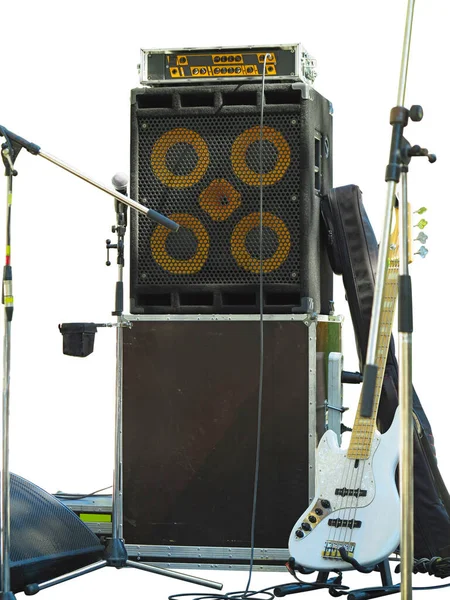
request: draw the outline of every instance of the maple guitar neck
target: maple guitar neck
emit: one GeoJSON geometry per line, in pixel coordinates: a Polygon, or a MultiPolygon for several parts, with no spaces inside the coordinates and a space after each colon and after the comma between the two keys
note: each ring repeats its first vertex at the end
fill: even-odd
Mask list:
{"type": "Polygon", "coordinates": [[[377,341],[376,364],[377,370],[372,415],[368,418],[361,416],[362,400],[362,395],[358,404],[357,411],[347,455],[351,459],[369,459],[371,446],[376,429],[376,420],[385,370],[387,356],[389,349],[398,292],[398,277],[399,267],[398,248],[397,244],[393,242],[388,258],[388,266],[384,288],[379,330],[377,341]]]}

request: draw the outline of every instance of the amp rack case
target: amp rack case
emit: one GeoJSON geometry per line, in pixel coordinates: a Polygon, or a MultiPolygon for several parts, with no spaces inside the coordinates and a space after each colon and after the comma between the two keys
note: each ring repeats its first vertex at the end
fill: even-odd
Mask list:
{"type": "MultiPolygon", "coordinates": [[[[231,568],[244,568],[249,565],[251,550],[250,542],[256,448],[260,349],[260,315],[130,315],[132,327],[123,331],[123,405],[124,537],[130,557],[162,566],[195,567],[227,565],[231,568]]],[[[325,366],[329,353],[341,351],[341,317],[314,314],[268,315],[264,317],[264,364],[260,466],[255,539],[255,564],[261,569],[278,569],[289,559],[287,544],[291,529],[314,495],[314,461],[316,444],[325,428],[325,366]]]]}

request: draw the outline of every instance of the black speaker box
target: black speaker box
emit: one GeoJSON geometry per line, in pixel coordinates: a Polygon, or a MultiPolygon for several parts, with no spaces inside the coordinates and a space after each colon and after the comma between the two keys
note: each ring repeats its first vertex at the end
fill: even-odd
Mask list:
{"type": "MultiPolygon", "coordinates": [[[[181,548],[249,548],[256,446],[259,362],[259,323],[257,319],[235,321],[216,317],[204,320],[151,321],[152,317],[141,317],[142,321],[133,323],[132,329],[124,331],[124,536],[128,543],[163,550],[169,546],[172,560],[181,548]]],[[[311,372],[316,366],[311,331],[301,320],[265,321],[264,381],[257,521],[255,543],[258,548],[285,548],[290,531],[300,512],[300,507],[308,505],[311,472],[310,463],[315,441],[308,433],[315,404],[311,372]]]]}
{"type": "Polygon", "coordinates": [[[99,539],[74,513],[53,496],[32,483],[12,473],[10,479],[11,516],[10,521],[10,561],[11,591],[22,592],[27,584],[40,583],[65,574],[101,559],[104,548],[99,539]]]}
{"type": "Polygon", "coordinates": [[[301,304],[304,297],[312,298],[316,312],[327,314],[332,296],[332,275],[320,229],[320,196],[332,187],[332,119],[330,102],[309,86],[302,84],[270,84],[266,85],[263,99],[261,84],[138,88],[132,91],[131,114],[131,196],[143,204],[168,216],[180,224],[179,232],[171,232],[132,210],[131,219],[131,246],[130,309],[132,313],[255,313],[259,311],[260,255],[264,280],[264,310],[274,314],[290,312],[301,304]],[[262,253],[260,247],[260,214],[262,188],[262,253]],[[261,129],[261,104],[264,100],[264,117],[261,129]]]}

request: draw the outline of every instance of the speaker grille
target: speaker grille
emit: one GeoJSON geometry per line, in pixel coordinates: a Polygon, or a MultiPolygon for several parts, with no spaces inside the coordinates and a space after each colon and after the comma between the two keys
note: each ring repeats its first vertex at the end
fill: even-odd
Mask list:
{"type": "Polygon", "coordinates": [[[24,479],[16,475],[11,474],[11,526],[12,530],[11,559],[14,566],[44,557],[62,556],[80,552],[98,551],[102,549],[98,540],[87,527],[82,524],[77,516],[61,503],[43,490],[24,479]]]}
{"type": "MultiPolygon", "coordinates": [[[[317,177],[324,136],[311,118],[316,103],[308,100],[287,107],[279,104],[266,112],[261,133],[258,106],[224,106],[220,109],[197,107],[162,110],[136,107],[133,113],[132,195],[144,204],[161,212],[179,223],[181,229],[175,233],[153,223],[143,215],[133,216],[132,275],[132,312],[153,312],[137,297],[144,292],[182,292],[192,288],[222,293],[232,285],[256,289],[259,283],[260,242],[259,237],[260,180],[263,187],[263,234],[262,251],[265,286],[283,286],[285,291],[296,292],[298,296],[314,293],[319,281],[320,259],[312,267],[307,265],[312,253],[317,257],[319,244],[318,237],[319,195],[324,180],[317,177]]],[[[215,93],[222,103],[225,94],[215,93]]],[[[227,98],[233,93],[226,89],[227,98]]],[[[177,310],[170,302],[170,310],[177,310]]],[[[177,87],[174,104],[179,91],[177,87]]]]}
{"type": "Polygon", "coordinates": [[[11,585],[13,591],[22,591],[27,584],[39,583],[70,572],[80,567],[94,562],[102,557],[103,547],[95,534],[70,510],[54,497],[30,482],[14,474],[11,474],[11,543],[10,547],[11,569],[11,585]]]}

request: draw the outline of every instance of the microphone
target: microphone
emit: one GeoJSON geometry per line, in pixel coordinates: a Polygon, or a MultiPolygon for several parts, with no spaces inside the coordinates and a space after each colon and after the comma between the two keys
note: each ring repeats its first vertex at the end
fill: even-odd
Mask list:
{"type": "Polygon", "coordinates": [[[128,177],[125,173],[121,172],[117,172],[112,178],[112,182],[113,186],[119,193],[124,193],[122,194],[127,195],[128,177]]]}
{"type": "MultiPolygon", "coordinates": [[[[112,178],[112,184],[116,191],[126,196],[127,196],[128,177],[125,173],[121,172],[117,172],[112,178]]],[[[127,206],[118,200],[116,198],[115,204],[115,208],[117,213],[121,212],[122,213],[126,214],[127,206]]]]}

